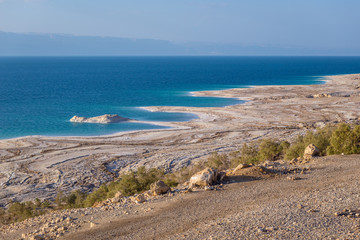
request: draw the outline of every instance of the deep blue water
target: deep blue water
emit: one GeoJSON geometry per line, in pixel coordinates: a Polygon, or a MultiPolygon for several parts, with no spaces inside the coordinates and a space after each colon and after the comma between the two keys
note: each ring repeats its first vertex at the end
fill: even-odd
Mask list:
{"type": "Polygon", "coordinates": [[[114,133],[120,131],[156,128],[163,128],[158,126],[134,123],[104,124],[75,124],[68,121],[73,115],[89,117],[107,114],[116,114],[133,119],[155,121],[186,121],[196,116],[182,113],[153,113],[135,108],[141,106],[157,106],[161,105],[180,106],[199,106],[204,107],[236,104],[241,102],[234,99],[195,97],[189,96],[189,91],[223,89],[237,87],[245,87],[251,85],[278,85],[311,84],[318,83],[326,75],[360,73],[360,57],[2,57],[0,61],[0,138],[9,138],[30,135],[98,135],[114,133]]]}

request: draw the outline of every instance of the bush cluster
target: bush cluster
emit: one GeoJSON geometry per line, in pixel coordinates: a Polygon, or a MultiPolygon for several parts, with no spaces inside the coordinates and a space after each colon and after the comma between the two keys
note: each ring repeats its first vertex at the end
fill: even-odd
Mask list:
{"type": "Polygon", "coordinates": [[[220,170],[227,169],[235,167],[240,164],[256,164],[267,160],[272,161],[282,158],[288,149],[290,145],[288,142],[284,141],[281,142],[277,140],[267,139],[263,139],[260,143],[254,142],[247,144],[245,143],[239,151],[235,151],[228,154],[220,154],[216,152],[212,153],[205,164],[209,167],[212,167],[220,170]]]}
{"type": "Polygon", "coordinates": [[[5,210],[0,208],[0,224],[8,224],[19,221],[23,221],[23,220],[44,214],[48,209],[51,209],[51,204],[48,200],[42,201],[38,199],[35,199],[35,201],[18,202],[11,203],[9,207],[6,212],[5,210]]]}
{"type": "Polygon", "coordinates": [[[290,144],[289,142],[285,141],[281,142],[275,139],[264,139],[258,142],[245,143],[239,151],[235,151],[228,154],[220,154],[216,152],[212,153],[208,159],[206,165],[221,170],[235,167],[239,164],[256,164],[265,161],[271,161],[283,158],[289,160],[303,156],[305,148],[310,144],[314,144],[320,151],[320,156],[339,154],[356,154],[360,153],[360,125],[353,126],[343,123],[341,123],[333,126],[329,125],[314,131],[310,130],[303,136],[298,136],[296,140],[290,144]]]}
{"type": "Polygon", "coordinates": [[[318,147],[321,156],[339,154],[356,154],[360,153],[360,125],[353,126],[343,123],[333,126],[329,125],[323,128],[319,129],[315,131],[309,131],[303,136],[299,136],[296,141],[292,143],[285,155],[285,159],[289,160],[298,157],[302,157],[305,149],[309,144],[313,144],[318,147]]]}

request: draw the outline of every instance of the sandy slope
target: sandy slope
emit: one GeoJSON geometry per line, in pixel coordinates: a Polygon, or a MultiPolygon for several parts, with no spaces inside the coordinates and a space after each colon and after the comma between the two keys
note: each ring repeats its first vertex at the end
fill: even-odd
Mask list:
{"type": "Polygon", "coordinates": [[[20,239],[23,233],[34,237],[33,231],[47,232],[67,226],[64,236],[59,238],[71,240],[94,239],[98,240],[105,239],[360,239],[360,217],[350,218],[343,216],[335,216],[335,212],[340,212],[344,209],[360,210],[360,155],[334,156],[316,158],[306,165],[297,166],[308,170],[304,173],[290,174],[301,179],[289,180],[287,175],[261,175],[262,179],[250,180],[244,177],[238,179],[235,183],[226,184],[217,191],[194,190],[196,192],[172,194],[154,198],[149,198],[146,202],[138,204],[113,204],[109,206],[97,208],[65,210],[49,214],[4,228],[0,228],[0,239],[20,239]],[[52,223],[60,217],[71,220],[52,223]]]}
{"type": "Polygon", "coordinates": [[[295,181],[290,181],[284,176],[263,180],[233,183],[225,186],[224,190],[190,193],[179,197],[148,204],[145,206],[154,209],[147,213],[136,213],[116,218],[110,218],[111,212],[95,216],[94,221],[100,224],[90,230],[86,224],[82,231],[68,235],[64,239],[159,239],[360,239],[360,218],[351,218],[335,216],[334,213],[345,208],[352,209],[360,209],[360,155],[352,156],[337,156],[325,157],[314,160],[309,166],[311,171],[305,174],[298,175],[302,179],[295,181]]]}

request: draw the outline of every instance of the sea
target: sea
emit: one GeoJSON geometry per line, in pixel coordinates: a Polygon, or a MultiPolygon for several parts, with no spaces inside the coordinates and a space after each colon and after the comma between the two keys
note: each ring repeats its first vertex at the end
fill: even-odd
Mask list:
{"type": "Polygon", "coordinates": [[[146,106],[171,106],[218,107],[244,103],[239,99],[204,97],[196,97],[189,94],[194,91],[236,88],[245,88],[257,85],[297,85],[322,83],[327,75],[360,73],[360,57],[0,57],[0,139],[5,139],[32,135],[55,136],[94,136],[111,134],[124,131],[168,128],[164,126],[141,123],[127,122],[108,124],[72,123],[68,120],[75,115],[89,117],[107,114],[115,114],[132,119],[143,121],[188,121],[198,117],[187,113],[151,112],[138,108],[146,106]]]}

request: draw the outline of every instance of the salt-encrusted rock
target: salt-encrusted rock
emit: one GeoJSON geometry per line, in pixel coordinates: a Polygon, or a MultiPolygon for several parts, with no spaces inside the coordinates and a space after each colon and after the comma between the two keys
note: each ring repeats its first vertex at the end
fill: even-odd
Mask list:
{"type": "Polygon", "coordinates": [[[207,186],[212,184],[216,181],[217,177],[217,172],[215,169],[209,168],[207,168],[193,175],[190,179],[190,186],[207,186]]]}
{"type": "Polygon", "coordinates": [[[80,117],[76,115],[74,116],[70,119],[70,122],[84,122],[88,119],[85,117],[80,117]]]}
{"type": "Polygon", "coordinates": [[[169,191],[170,189],[171,188],[162,181],[158,181],[156,182],[152,184],[151,183],[150,189],[153,194],[154,195],[158,195],[163,194],[169,191]]]}
{"type": "Polygon", "coordinates": [[[313,144],[308,145],[305,149],[304,154],[304,159],[310,159],[315,156],[318,156],[320,153],[319,149],[313,144]]]}
{"type": "Polygon", "coordinates": [[[113,115],[109,114],[105,114],[105,115],[94,117],[89,118],[76,116],[76,115],[70,119],[70,122],[87,123],[99,123],[103,124],[112,123],[117,123],[131,120],[127,118],[125,118],[115,114],[113,115]]]}

